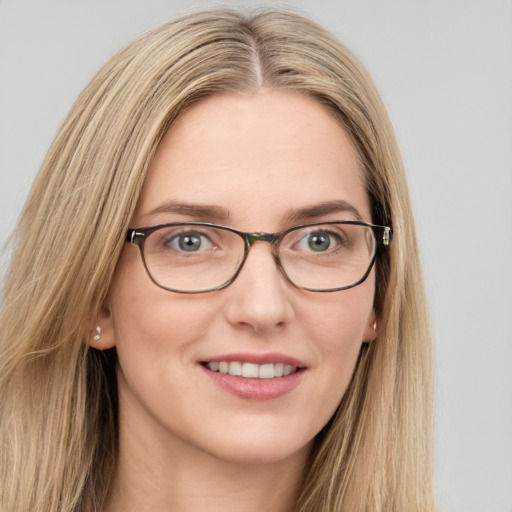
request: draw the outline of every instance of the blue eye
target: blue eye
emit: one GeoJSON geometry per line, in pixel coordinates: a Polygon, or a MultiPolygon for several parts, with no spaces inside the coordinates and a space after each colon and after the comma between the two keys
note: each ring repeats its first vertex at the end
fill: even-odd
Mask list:
{"type": "Polygon", "coordinates": [[[313,231],[304,235],[298,244],[298,249],[303,250],[317,252],[324,252],[332,249],[338,245],[340,241],[338,236],[331,232],[323,230],[313,231]]]}
{"type": "Polygon", "coordinates": [[[167,244],[171,246],[174,249],[185,252],[196,252],[202,250],[210,249],[213,246],[207,236],[199,232],[187,232],[185,233],[181,233],[170,238],[167,244]]]}
{"type": "Polygon", "coordinates": [[[329,249],[331,245],[331,239],[329,235],[325,233],[319,233],[308,236],[308,245],[310,249],[317,252],[324,251],[329,249]]]}

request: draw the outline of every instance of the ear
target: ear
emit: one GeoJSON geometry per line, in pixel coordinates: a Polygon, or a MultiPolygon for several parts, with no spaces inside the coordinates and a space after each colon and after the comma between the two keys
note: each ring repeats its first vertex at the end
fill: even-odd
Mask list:
{"type": "Polygon", "coordinates": [[[363,338],[363,342],[367,343],[373,341],[377,336],[377,320],[374,308],[372,310],[368,318],[367,324],[365,328],[363,338]]]}
{"type": "Polygon", "coordinates": [[[94,320],[91,323],[89,345],[95,349],[102,350],[113,348],[115,345],[115,332],[113,319],[109,304],[103,304],[94,320]]]}

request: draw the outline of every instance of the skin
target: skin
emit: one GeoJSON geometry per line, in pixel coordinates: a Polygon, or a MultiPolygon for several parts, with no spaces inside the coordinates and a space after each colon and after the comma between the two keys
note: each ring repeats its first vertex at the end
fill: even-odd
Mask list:
{"type": "MultiPolygon", "coordinates": [[[[329,420],[347,389],[362,342],[374,339],[374,271],[362,285],[344,291],[321,293],[296,289],[284,279],[274,262],[269,244],[255,243],[238,278],[225,290],[193,295],[176,294],[157,287],[147,276],[137,247],[126,243],[109,296],[98,322],[102,329],[101,338],[93,343],[98,348],[117,347],[120,412],[120,460],[106,511],[231,511],[287,511],[293,508],[313,438],[329,420]],[[217,355],[237,352],[261,354],[276,352],[300,359],[307,367],[298,386],[280,398],[264,401],[247,400],[233,395],[213,383],[199,362],[217,355]]],[[[351,138],[327,109],[314,100],[292,92],[262,90],[252,95],[219,95],[201,102],[182,115],[165,136],[153,160],[131,227],[142,227],[166,222],[195,221],[218,222],[246,232],[276,232],[302,222],[290,222],[288,212],[330,201],[348,201],[367,223],[371,221],[368,199],[360,178],[358,155],[351,138]],[[153,210],[169,200],[224,208],[226,219],[153,210]]],[[[352,212],[340,211],[313,217],[308,221],[355,220],[352,212]]]]}

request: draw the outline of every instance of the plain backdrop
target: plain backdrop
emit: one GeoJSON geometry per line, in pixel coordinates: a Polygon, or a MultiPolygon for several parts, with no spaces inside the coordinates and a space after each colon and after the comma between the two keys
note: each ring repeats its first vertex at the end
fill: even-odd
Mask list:
{"type": "MultiPolygon", "coordinates": [[[[236,6],[277,5],[305,13],[331,30],[357,54],[374,77],[394,123],[407,169],[423,256],[434,330],[437,370],[436,474],[441,512],[512,512],[512,81],[512,0],[342,1],[304,0],[286,3],[224,2],[236,6]]],[[[4,242],[13,228],[32,181],[55,134],[76,96],[107,58],[144,31],[186,10],[219,2],[191,2],[184,0],[0,0],[0,232],[4,242]]],[[[3,268],[8,257],[5,252],[1,260],[3,268]]]]}

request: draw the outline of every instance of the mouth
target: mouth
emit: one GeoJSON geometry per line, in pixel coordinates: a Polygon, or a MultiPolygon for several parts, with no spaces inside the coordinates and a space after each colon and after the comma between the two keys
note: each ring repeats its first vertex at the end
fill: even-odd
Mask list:
{"type": "Polygon", "coordinates": [[[210,371],[232,376],[241,377],[248,379],[276,379],[291,376],[305,369],[302,367],[281,363],[269,363],[259,364],[241,361],[207,361],[200,364],[210,371]]]}
{"type": "Polygon", "coordinates": [[[308,368],[302,361],[289,355],[275,352],[262,354],[250,353],[239,353],[220,354],[199,362],[203,371],[212,383],[240,399],[252,401],[265,401],[277,399],[290,393],[300,385],[308,368]]]}

